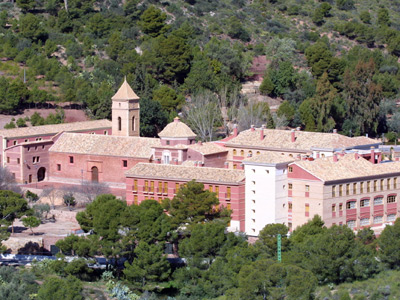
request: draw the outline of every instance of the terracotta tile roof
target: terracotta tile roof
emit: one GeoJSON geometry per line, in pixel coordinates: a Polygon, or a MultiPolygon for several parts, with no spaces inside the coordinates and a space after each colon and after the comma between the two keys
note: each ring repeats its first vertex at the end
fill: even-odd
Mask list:
{"type": "Polygon", "coordinates": [[[151,148],[160,144],[160,140],[155,138],[133,137],[127,137],[103,135],[82,134],[72,133],[63,133],[49,150],[51,152],[71,153],[78,154],[100,155],[143,158],[151,158],[152,152],[151,148]]]}
{"type": "Polygon", "coordinates": [[[311,161],[299,161],[293,163],[308,171],[308,172],[324,181],[330,181],[347,179],[371,176],[375,176],[394,173],[400,173],[400,162],[394,162],[374,164],[361,157],[357,159],[355,158],[355,154],[347,154],[343,156],[338,155],[338,160],[336,163],[333,157],[321,158],[311,161]]]}
{"type": "Polygon", "coordinates": [[[127,82],[125,77],[124,81],[121,86],[117,92],[112,98],[112,100],[138,100],[139,98],[135,93],[127,82]]]}
{"type": "Polygon", "coordinates": [[[379,144],[380,142],[371,138],[363,137],[352,138],[336,133],[321,133],[317,132],[295,131],[295,136],[296,138],[294,142],[291,141],[291,130],[282,130],[264,129],[264,139],[260,140],[261,129],[256,129],[253,131],[250,129],[239,133],[241,134],[226,143],[226,146],[235,147],[244,146],[248,146],[264,148],[285,149],[301,150],[324,149],[337,149],[350,148],[363,145],[379,144]]]}
{"type": "Polygon", "coordinates": [[[236,170],[220,168],[197,167],[178,165],[159,164],[139,163],[125,173],[127,177],[140,177],[151,178],[168,179],[195,180],[201,182],[206,182],[210,181],[215,182],[224,182],[235,183],[243,181],[245,177],[243,170],[236,170]]]}
{"type": "Polygon", "coordinates": [[[52,135],[64,131],[69,132],[76,131],[80,131],[100,129],[107,129],[112,127],[111,121],[104,119],[102,120],[86,121],[80,122],[68,123],[48,125],[10,129],[0,130],[0,136],[9,138],[14,137],[23,137],[45,135],[52,135]]]}
{"type": "Polygon", "coordinates": [[[285,154],[283,155],[279,153],[271,151],[267,151],[269,152],[263,152],[259,154],[253,154],[253,156],[245,159],[243,161],[245,164],[246,162],[255,163],[276,164],[281,163],[289,163],[299,159],[295,158],[297,157],[290,157],[289,155],[285,154]]]}
{"type": "Polygon", "coordinates": [[[177,138],[196,137],[196,135],[185,123],[181,122],[179,118],[177,117],[176,117],[173,122],[169,123],[159,134],[158,133],[159,137],[173,138],[177,138]]]}
{"type": "Polygon", "coordinates": [[[217,153],[228,152],[228,149],[224,147],[218,145],[212,142],[206,142],[208,143],[204,143],[198,144],[200,143],[188,145],[190,146],[187,147],[189,148],[200,153],[204,155],[216,154],[217,153]]]}

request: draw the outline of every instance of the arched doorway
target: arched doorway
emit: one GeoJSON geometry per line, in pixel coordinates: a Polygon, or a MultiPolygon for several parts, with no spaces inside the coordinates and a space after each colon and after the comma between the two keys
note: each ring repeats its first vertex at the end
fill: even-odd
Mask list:
{"type": "Polygon", "coordinates": [[[91,168],[92,176],[92,182],[96,182],[100,181],[97,179],[99,179],[98,176],[98,168],[95,166],[91,168]]]}
{"type": "Polygon", "coordinates": [[[37,181],[39,182],[44,180],[46,175],[46,169],[43,167],[42,167],[38,169],[37,176],[37,181]]]}

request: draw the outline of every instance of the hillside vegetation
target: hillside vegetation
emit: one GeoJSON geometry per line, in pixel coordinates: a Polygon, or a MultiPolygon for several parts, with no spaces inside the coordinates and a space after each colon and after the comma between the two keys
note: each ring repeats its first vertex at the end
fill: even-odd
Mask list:
{"type": "Polygon", "coordinates": [[[374,0],[355,1],[351,0],[308,1],[304,0],[221,0],[174,0],[166,1],[143,0],[111,1],[55,0],[17,0],[16,3],[0,2],[0,70],[1,74],[0,113],[14,114],[29,106],[39,107],[50,100],[80,104],[91,118],[110,118],[111,97],[121,83],[124,76],[141,98],[142,116],[142,136],[154,136],[169,121],[181,111],[196,132],[204,132],[187,112],[191,108],[185,98],[201,104],[206,112],[218,110],[218,115],[210,118],[211,125],[202,139],[215,136],[216,128],[223,126],[227,132],[231,123],[237,123],[242,130],[248,128],[250,122],[257,126],[267,124],[269,128],[289,126],[327,132],[335,128],[347,135],[369,134],[375,137],[390,131],[389,138],[394,139],[400,130],[400,116],[395,105],[399,87],[400,23],[400,0],[374,0]],[[261,93],[284,100],[276,114],[271,114],[267,105],[248,102],[239,92],[242,84],[251,74],[252,58],[264,54],[269,63],[260,89],[261,93]],[[27,81],[22,83],[24,68],[27,81]]]}

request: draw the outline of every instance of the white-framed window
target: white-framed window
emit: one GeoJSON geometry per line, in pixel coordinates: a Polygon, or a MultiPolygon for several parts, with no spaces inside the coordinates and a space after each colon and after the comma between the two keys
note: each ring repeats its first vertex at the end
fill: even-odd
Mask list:
{"type": "Polygon", "coordinates": [[[387,221],[389,222],[397,220],[396,219],[396,214],[390,214],[388,215],[387,216],[387,221]]]}
{"type": "Polygon", "coordinates": [[[374,205],[378,205],[383,204],[383,197],[378,197],[374,198],[374,205]]]}
{"type": "Polygon", "coordinates": [[[348,221],[347,221],[346,225],[351,229],[353,229],[355,227],[356,223],[356,221],[354,220],[350,220],[348,221]]]}
{"type": "Polygon", "coordinates": [[[366,207],[370,206],[370,200],[368,199],[364,199],[360,201],[360,207],[366,207]]]}
{"type": "Polygon", "coordinates": [[[356,201],[350,201],[346,203],[346,209],[352,209],[356,208],[356,201]]]}
{"type": "Polygon", "coordinates": [[[375,216],[373,220],[374,224],[381,224],[383,221],[383,217],[381,216],[375,216]]]}
{"type": "Polygon", "coordinates": [[[363,226],[370,225],[370,218],[362,218],[360,221],[360,226],[363,226]]]}
{"type": "Polygon", "coordinates": [[[391,195],[387,196],[387,203],[395,203],[396,201],[396,195],[391,195]]]}

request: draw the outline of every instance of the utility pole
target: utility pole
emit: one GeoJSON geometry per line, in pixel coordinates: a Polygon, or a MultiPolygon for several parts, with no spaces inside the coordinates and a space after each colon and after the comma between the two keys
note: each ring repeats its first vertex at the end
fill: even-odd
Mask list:
{"type": "Polygon", "coordinates": [[[278,262],[281,262],[282,261],[281,256],[281,234],[278,234],[277,237],[277,256],[278,262]]]}

